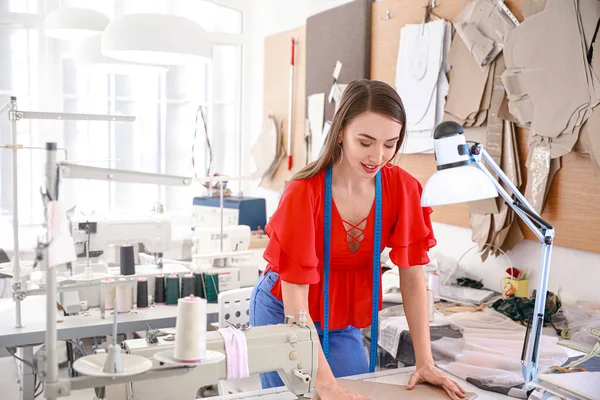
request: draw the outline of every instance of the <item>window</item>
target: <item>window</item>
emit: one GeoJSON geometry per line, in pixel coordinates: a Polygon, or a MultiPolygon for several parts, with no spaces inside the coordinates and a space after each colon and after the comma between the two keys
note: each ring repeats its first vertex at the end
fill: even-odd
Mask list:
{"type": "MultiPolygon", "coordinates": [[[[227,34],[228,40],[225,44],[214,43],[211,65],[170,67],[166,72],[130,75],[104,74],[87,69],[77,63],[77,45],[47,39],[33,24],[26,27],[0,26],[0,96],[18,95],[19,109],[26,110],[135,115],[136,122],[39,121],[23,120],[18,122],[18,141],[26,146],[43,146],[46,141],[56,141],[59,148],[64,148],[70,159],[87,165],[189,176],[193,174],[192,163],[192,146],[195,142],[196,174],[205,176],[208,159],[202,121],[195,122],[198,108],[203,107],[213,151],[213,172],[230,175],[239,174],[243,34],[242,12],[216,3],[229,3],[236,0],[207,1],[203,0],[55,0],[61,6],[84,7],[100,11],[112,19],[124,14],[137,12],[168,13],[185,16],[199,23],[209,32],[227,34]]],[[[69,207],[76,205],[84,211],[105,212],[109,211],[138,212],[149,211],[156,201],[162,201],[167,210],[190,206],[197,189],[79,180],[62,180],[61,197],[69,207]]],[[[44,152],[40,150],[20,150],[19,155],[19,215],[21,224],[37,224],[43,222],[43,210],[38,189],[43,183],[44,152]]],[[[11,153],[0,149],[0,202],[2,218],[10,219],[12,212],[12,176],[11,153]]],[[[8,9],[0,9],[20,20],[22,13],[46,15],[46,2],[42,0],[8,0],[8,9]]],[[[6,113],[0,116],[0,144],[12,143],[10,124],[6,113]]]]}

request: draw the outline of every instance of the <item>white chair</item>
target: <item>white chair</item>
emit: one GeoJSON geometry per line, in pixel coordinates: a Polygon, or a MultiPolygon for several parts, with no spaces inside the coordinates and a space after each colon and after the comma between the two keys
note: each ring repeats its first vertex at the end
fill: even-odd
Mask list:
{"type": "MultiPolygon", "coordinates": [[[[219,328],[224,328],[234,325],[237,329],[249,326],[249,315],[250,299],[252,288],[237,289],[224,291],[218,294],[219,316],[219,328]]],[[[261,390],[262,388],[259,375],[252,375],[245,379],[233,381],[220,380],[218,383],[218,395],[224,395],[261,390]]]]}

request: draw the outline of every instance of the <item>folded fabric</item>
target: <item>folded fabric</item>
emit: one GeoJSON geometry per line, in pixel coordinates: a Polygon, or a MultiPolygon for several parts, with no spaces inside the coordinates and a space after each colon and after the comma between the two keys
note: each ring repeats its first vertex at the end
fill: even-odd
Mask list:
{"type": "Polygon", "coordinates": [[[227,380],[238,380],[246,378],[249,376],[248,358],[247,351],[247,345],[245,336],[243,332],[233,327],[226,328],[222,328],[218,330],[224,340],[226,354],[227,374],[227,380]]]}

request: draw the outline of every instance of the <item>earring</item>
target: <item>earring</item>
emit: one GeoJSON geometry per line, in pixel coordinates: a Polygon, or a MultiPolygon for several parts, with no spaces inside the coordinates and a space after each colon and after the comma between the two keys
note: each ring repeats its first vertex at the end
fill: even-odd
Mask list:
{"type": "Polygon", "coordinates": [[[389,169],[391,169],[395,167],[395,165],[393,163],[387,162],[384,166],[389,169]]]}
{"type": "Polygon", "coordinates": [[[337,145],[340,149],[340,158],[336,164],[337,165],[338,165],[342,162],[343,158],[343,149],[340,143],[337,144],[337,145]]]}

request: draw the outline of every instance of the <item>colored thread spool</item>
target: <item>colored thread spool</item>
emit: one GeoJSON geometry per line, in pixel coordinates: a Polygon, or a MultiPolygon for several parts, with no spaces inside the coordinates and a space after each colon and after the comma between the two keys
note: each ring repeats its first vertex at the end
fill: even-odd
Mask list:
{"type": "Polygon", "coordinates": [[[126,276],[135,274],[135,266],[134,249],[133,245],[122,245],[120,248],[120,271],[121,275],[126,276]]]}
{"type": "MultiPolygon", "coordinates": [[[[131,282],[126,284],[121,284],[116,287],[116,292],[117,308],[116,312],[121,313],[127,313],[131,311],[133,304],[133,288],[131,282]]],[[[126,281],[122,277],[119,281],[126,281]]]]}
{"type": "Polygon", "coordinates": [[[137,283],[137,300],[136,302],[137,308],[147,308],[148,306],[148,283],[146,279],[144,278],[140,278],[137,283]]]}
{"type": "Polygon", "coordinates": [[[219,285],[219,276],[217,272],[204,272],[204,282],[205,296],[208,303],[218,303],[219,285]]]}
{"type": "Polygon", "coordinates": [[[193,275],[191,274],[187,274],[182,278],[181,291],[181,297],[183,298],[187,297],[191,295],[195,295],[195,279],[193,275]]]}
{"type": "Polygon", "coordinates": [[[165,284],[165,279],[164,275],[157,275],[155,279],[155,294],[154,299],[156,304],[164,304],[165,302],[165,293],[166,289],[165,284]]]}
{"type": "Polygon", "coordinates": [[[176,338],[173,356],[176,359],[183,362],[193,362],[204,359],[206,353],[206,330],[207,326],[206,305],[206,300],[197,297],[191,296],[178,299],[178,310],[176,324],[176,338]]]}
{"type": "Polygon", "coordinates": [[[178,275],[173,274],[166,277],[166,305],[177,305],[180,296],[179,285],[179,279],[178,275]]]}
{"type": "MultiPolygon", "coordinates": [[[[114,307],[114,302],[116,298],[116,287],[114,286],[106,286],[104,289],[104,306],[106,310],[112,310],[114,307]]],[[[106,278],[101,281],[106,284],[109,283],[113,283],[114,279],[110,278],[106,278]]]]}
{"type": "Polygon", "coordinates": [[[204,285],[204,276],[203,272],[194,272],[195,290],[195,295],[202,298],[206,298],[205,294],[204,285]]]}

